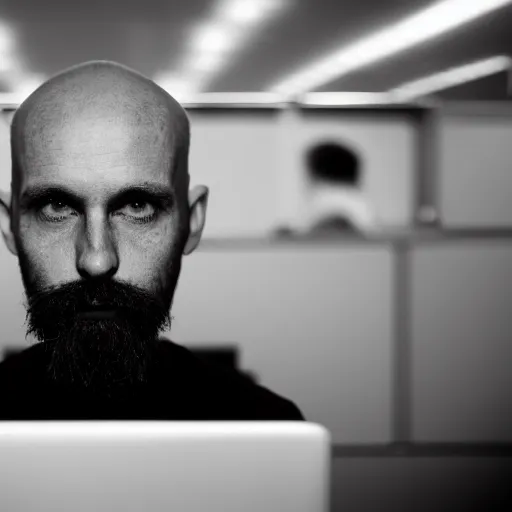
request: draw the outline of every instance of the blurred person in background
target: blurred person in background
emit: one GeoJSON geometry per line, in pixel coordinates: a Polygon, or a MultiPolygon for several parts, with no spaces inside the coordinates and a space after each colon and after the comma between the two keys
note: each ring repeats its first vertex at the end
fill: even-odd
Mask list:
{"type": "Polygon", "coordinates": [[[305,209],[306,219],[304,229],[306,233],[332,235],[350,233],[369,234],[377,230],[377,223],[372,209],[364,195],[361,185],[362,177],[360,160],[357,154],[347,147],[336,142],[326,141],[315,145],[308,150],[305,155],[306,174],[308,186],[307,193],[307,204],[305,209]]]}
{"type": "Polygon", "coordinates": [[[189,189],[188,159],[190,140],[189,119],[180,104],[151,80],[122,65],[105,61],[92,61],[70,68],[48,80],[26,99],[16,112],[11,127],[12,171],[11,191],[0,193],[0,226],[7,248],[18,260],[26,296],[28,333],[40,341],[0,364],[0,419],[221,420],[304,420],[295,404],[233,371],[223,370],[198,359],[187,349],[170,341],[159,340],[158,332],[171,326],[170,309],[180,273],[182,256],[192,253],[198,245],[205,225],[208,191],[203,185],[189,189]]]}

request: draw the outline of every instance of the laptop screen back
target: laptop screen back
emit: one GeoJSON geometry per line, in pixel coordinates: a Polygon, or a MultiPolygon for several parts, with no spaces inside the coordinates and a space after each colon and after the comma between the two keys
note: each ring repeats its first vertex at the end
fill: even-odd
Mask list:
{"type": "Polygon", "coordinates": [[[327,512],[329,507],[330,459],[330,435],[322,426],[304,422],[159,422],[0,422],[0,498],[2,512],[170,512],[327,512]]]}

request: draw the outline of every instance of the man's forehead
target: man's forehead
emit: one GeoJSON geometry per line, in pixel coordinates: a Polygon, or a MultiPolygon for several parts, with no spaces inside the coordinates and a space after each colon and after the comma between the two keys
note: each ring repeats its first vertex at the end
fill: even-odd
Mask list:
{"type": "Polygon", "coordinates": [[[173,152],[176,138],[169,129],[156,123],[152,125],[145,124],[135,125],[122,116],[104,116],[70,118],[64,122],[51,125],[43,125],[36,129],[24,134],[24,147],[27,158],[88,158],[97,158],[119,155],[138,157],[144,157],[157,154],[161,156],[173,152]]]}
{"type": "Polygon", "coordinates": [[[171,182],[174,158],[171,141],[164,132],[143,127],[136,128],[127,127],[125,123],[106,119],[100,119],[93,122],[87,123],[82,121],[69,123],[65,128],[38,135],[25,140],[22,162],[24,181],[37,180],[58,180],[65,183],[75,181],[93,184],[105,182],[119,183],[144,176],[167,182],[171,182]]]}
{"type": "Polygon", "coordinates": [[[26,183],[32,179],[57,179],[64,181],[72,176],[94,183],[104,181],[145,176],[161,181],[162,176],[168,184],[172,180],[178,158],[188,152],[189,130],[187,116],[179,104],[164,91],[146,78],[107,63],[80,66],[73,71],[51,80],[34,93],[19,109],[13,123],[13,149],[16,153],[17,169],[22,174],[21,181],[26,183]]]}

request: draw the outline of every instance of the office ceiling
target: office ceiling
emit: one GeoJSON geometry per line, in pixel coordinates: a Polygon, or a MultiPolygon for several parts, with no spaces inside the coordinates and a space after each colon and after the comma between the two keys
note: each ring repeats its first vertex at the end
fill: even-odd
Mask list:
{"type": "MultiPolygon", "coordinates": [[[[207,20],[214,2],[205,0],[83,0],[1,0],[0,5],[0,20],[14,30],[16,54],[29,72],[50,75],[66,67],[90,59],[106,59],[121,62],[151,77],[167,70],[179,69],[192,28],[199,22],[207,20]]],[[[204,92],[248,92],[263,91],[290,73],[341,45],[355,40],[432,4],[432,0],[288,0],[287,5],[276,19],[272,20],[210,80],[204,92]]],[[[456,65],[499,54],[512,55],[512,7],[504,7],[432,41],[348,75],[322,87],[317,91],[357,91],[378,92],[387,90],[403,83],[456,65]]],[[[442,94],[451,99],[508,99],[506,75],[502,74],[449,90],[442,94]]]]}

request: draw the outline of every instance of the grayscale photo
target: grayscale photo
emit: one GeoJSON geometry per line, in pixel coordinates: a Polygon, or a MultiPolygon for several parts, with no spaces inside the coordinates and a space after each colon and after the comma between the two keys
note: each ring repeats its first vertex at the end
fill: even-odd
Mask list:
{"type": "Polygon", "coordinates": [[[0,507],[1,512],[512,512],[512,35],[512,0],[165,0],[3,0],[0,4],[0,507]]]}

